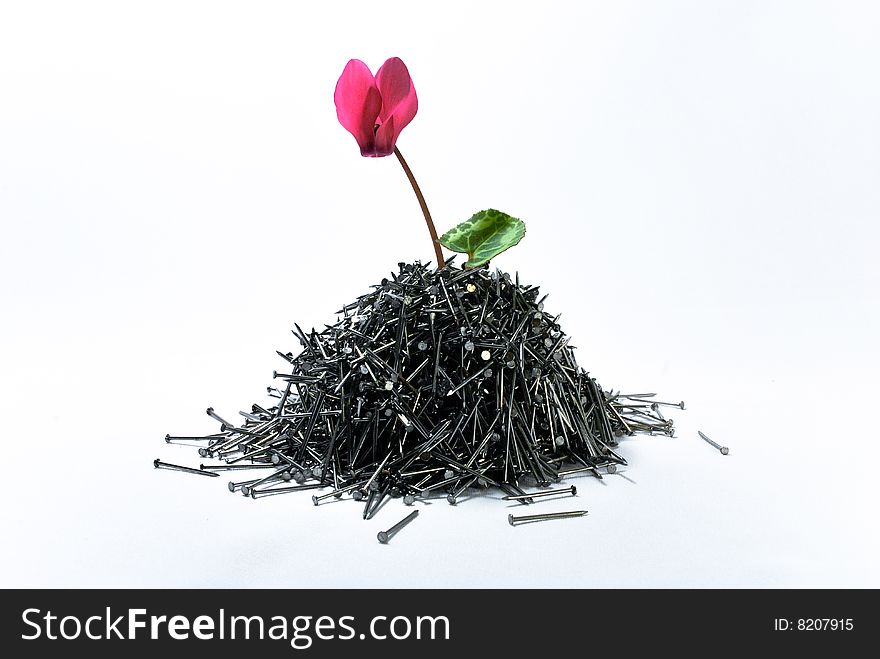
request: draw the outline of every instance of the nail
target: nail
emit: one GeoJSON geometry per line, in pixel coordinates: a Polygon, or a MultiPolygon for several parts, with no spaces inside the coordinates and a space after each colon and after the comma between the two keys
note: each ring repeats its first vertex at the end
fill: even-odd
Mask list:
{"type": "MultiPolygon", "coordinates": [[[[685,411],[685,402],[673,403],[656,401],[641,401],[651,403],[652,407],[655,405],[660,406],[677,407],[685,411]]],[[[630,400],[641,400],[636,398],[630,397],[630,400]]]]}
{"type": "Polygon", "coordinates": [[[231,424],[215,413],[213,407],[209,407],[206,411],[207,415],[211,417],[223,425],[229,426],[233,427],[233,424],[231,424]]]}
{"type": "Polygon", "coordinates": [[[201,436],[171,436],[170,434],[166,434],[165,439],[166,443],[172,443],[180,441],[188,442],[193,441],[208,441],[224,439],[226,435],[220,434],[216,434],[201,436]]]}
{"type": "Polygon", "coordinates": [[[365,505],[363,512],[363,519],[366,520],[371,510],[376,494],[376,490],[370,490],[365,505]]]}
{"type": "Polygon", "coordinates": [[[699,436],[712,446],[719,450],[722,455],[729,455],[729,448],[725,446],[722,446],[712,440],[701,431],[698,431],[699,436]]]}
{"type": "Polygon", "coordinates": [[[216,473],[208,472],[193,468],[164,462],[157,458],[153,463],[155,468],[174,470],[207,476],[211,476],[215,477],[220,475],[216,473]]]}
{"type": "Polygon", "coordinates": [[[572,496],[576,496],[577,492],[576,486],[573,485],[569,488],[563,488],[555,490],[544,491],[536,493],[521,495],[510,495],[502,497],[503,500],[521,500],[544,497],[558,495],[569,494],[572,496]]]}
{"type": "Polygon", "coordinates": [[[458,497],[466,490],[477,481],[478,477],[474,477],[467,480],[451,493],[447,495],[447,500],[450,505],[456,505],[458,497]]]}
{"type": "Polygon", "coordinates": [[[350,491],[360,486],[359,484],[355,484],[342,488],[341,488],[323,495],[312,495],[312,500],[315,506],[318,506],[320,502],[328,498],[333,497],[339,497],[346,492],[350,491]]]}
{"type": "Polygon", "coordinates": [[[288,467],[286,466],[281,469],[277,470],[263,478],[252,482],[242,487],[242,491],[245,496],[247,496],[252,488],[268,482],[274,479],[279,478],[285,481],[289,481],[291,477],[288,471],[288,467]]]}
{"type": "Polygon", "coordinates": [[[387,544],[394,535],[418,516],[419,512],[418,510],[414,510],[402,520],[390,528],[386,531],[380,531],[377,535],[378,541],[383,544],[387,544]]]}
{"type": "Polygon", "coordinates": [[[372,505],[371,509],[369,510],[365,519],[370,520],[378,512],[390,490],[391,484],[389,481],[380,492],[376,492],[377,496],[375,501],[372,505]]]}
{"type": "Polygon", "coordinates": [[[274,465],[270,464],[264,464],[256,465],[258,464],[242,465],[208,465],[200,464],[200,469],[207,471],[220,471],[243,470],[274,468],[274,465]]]}
{"type": "Polygon", "coordinates": [[[508,515],[508,523],[512,526],[522,523],[537,521],[542,521],[556,519],[579,517],[587,515],[589,511],[582,510],[580,511],[573,511],[521,516],[508,515]]]}
{"type": "Polygon", "coordinates": [[[261,490],[250,489],[250,497],[254,499],[269,496],[293,492],[319,488],[322,487],[321,484],[310,484],[308,485],[303,485],[284,487],[273,488],[261,490]]]}
{"type": "Polygon", "coordinates": [[[249,492],[245,489],[247,486],[257,482],[260,479],[252,479],[246,481],[236,482],[228,481],[228,488],[230,492],[235,492],[240,489],[241,489],[244,495],[247,496],[249,492]]]}

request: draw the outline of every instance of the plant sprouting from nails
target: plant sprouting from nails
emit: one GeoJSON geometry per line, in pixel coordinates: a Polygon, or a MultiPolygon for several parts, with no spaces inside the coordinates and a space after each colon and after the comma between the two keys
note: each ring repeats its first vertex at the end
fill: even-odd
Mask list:
{"type": "Polygon", "coordinates": [[[363,157],[383,157],[394,154],[400,163],[415,193],[429,232],[438,268],[443,268],[445,260],[441,249],[442,245],[453,251],[467,254],[468,260],[464,267],[475,267],[486,264],[493,257],[518,243],[526,232],[523,221],[493,209],[481,211],[438,237],[432,218],[423,194],[409,166],[397,146],[397,141],[402,131],[414,118],[418,109],[417,95],[407,67],[399,57],[387,59],[374,76],[365,62],[353,58],[347,63],[336,85],[334,96],[338,119],[342,126],[353,135],[363,157]]]}

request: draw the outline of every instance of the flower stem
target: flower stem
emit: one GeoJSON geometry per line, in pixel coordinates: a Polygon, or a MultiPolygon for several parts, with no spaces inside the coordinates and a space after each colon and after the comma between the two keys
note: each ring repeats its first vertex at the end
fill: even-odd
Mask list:
{"type": "Polygon", "coordinates": [[[434,249],[437,262],[437,268],[442,269],[446,263],[442,253],[437,233],[424,197],[416,180],[410,168],[398,148],[395,147],[394,152],[404,171],[413,189],[425,219],[434,249]]]}

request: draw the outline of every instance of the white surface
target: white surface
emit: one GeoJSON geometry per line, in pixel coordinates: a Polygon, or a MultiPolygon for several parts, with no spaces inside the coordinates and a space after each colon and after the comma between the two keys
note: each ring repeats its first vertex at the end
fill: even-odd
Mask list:
{"type": "Polygon", "coordinates": [[[822,2],[546,3],[445,3],[429,12],[410,2],[341,3],[31,3],[5,3],[0,10],[0,399],[3,440],[1,586],[782,586],[880,587],[876,426],[880,189],[880,11],[875,3],[822,2]],[[252,501],[226,492],[225,481],[152,469],[153,457],[199,464],[194,450],[166,447],[163,435],[215,431],[205,406],[229,417],[261,401],[281,350],[296,349],[291,323],[317,326],[401,261],[431,256],[419,210],[395,159],[361,159],[353,139],[336,122],[331,90],[347,58],[359,56],[375,68],[391,54],[405,58],[419,91],[421,110],[398,142],[421,183],[441,231],[489,205],[525,218],[529,235],[495,264],[543,286],[586,366],[606,388],[655,392],[688,403],[674,440],[648,436],[623,443],[630,466],[623,476],[576,479],[581,496],[534,509],[589,508],[588,518],[510,528],[502,501],[434,502],[386,547],[374,538],[408,511],[395,500],[368,523],[353,502],[313,507],[307,494],[252,501]],[[698,427],[732,449],[725,458],[696,437],[698,427]],[[316,277],[329,261],[334,275],[316,277]]]}

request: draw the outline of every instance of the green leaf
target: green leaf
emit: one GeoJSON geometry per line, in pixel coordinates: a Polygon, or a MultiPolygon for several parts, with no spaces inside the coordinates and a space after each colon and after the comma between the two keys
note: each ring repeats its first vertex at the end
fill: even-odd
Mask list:
{"type": "Polygon", "coordinates": [[[468,259],[464,267],[476,267],[487,263],[490,259],[518,243],[525,234],[525,225],[521,220],[494,209],[488,209],[476,213],[472,217],[446,232],[439,240],[442,245],[453,251],[468,254],[468,259]]]}

